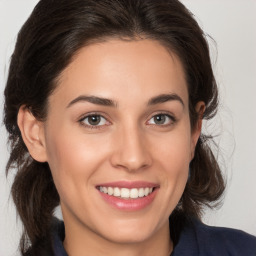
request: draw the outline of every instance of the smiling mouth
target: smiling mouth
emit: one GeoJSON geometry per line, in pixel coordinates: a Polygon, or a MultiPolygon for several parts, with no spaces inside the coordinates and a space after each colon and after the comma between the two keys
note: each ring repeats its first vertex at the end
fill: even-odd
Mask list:
{"type": "Polygon", "coordinates": [[[128,189],[130,188],[109,187],[102,186],[98,186],[97,189],[101,192],[109,195],[110,196],[111,196],[124,199],[134,199],[146,197],[152,193],[155,189],[155,187],[148,187],[134,188],[128,189]]]}

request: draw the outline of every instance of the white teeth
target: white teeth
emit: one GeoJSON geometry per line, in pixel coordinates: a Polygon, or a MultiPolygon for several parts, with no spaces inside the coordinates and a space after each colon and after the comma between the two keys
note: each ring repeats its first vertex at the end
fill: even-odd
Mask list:
{"type": "Polygon", "coordinates": [[[110,187],[104,187],[100,186],[99,189],[102,192],[107,194],[111,196],[119,197],[129,199],[127,198],[137,199],[135,198],[140,198],[146,196],[147,196],[153,192],[153,188],[145,187],[147,188],[134,188],[130,189],[126,188],[110,187]]]}
{"type": "Polygon", "coordinates": [[[138,193],[139,198],[140,197],[144,197],[145,193],[144,195],[144,188],[139,188],[138,193]]]}
{"type": "Polygon", "coordinates": [[[114,194],[113,195],[117,197],[119,197],[121,194],[120,189],[116,187],[114,189],[114,194]]]}
{"type": "Polygon", "coordinates": [[[145,188],[145,195],[146,197],[149,193],[149,188],[145,188]]]}
{"type": "Polygon", "coordinates": [[[108,193],[109,195],[113,195],[114,191],[114,189],[112,187],[108,187],[108,193]]]}
{"type": "Polygon", "coordinates": [[[134,188],[130,190],[130,198],[138,198],[138,193],[139,195],[138,189],[134,188]]]}
{"type": "Polygon", "coordinates": [[[121,197],[124,198],[129,198],[130,197],[130,193],[129,189],[125,188],[121,188],[121,197]]]}

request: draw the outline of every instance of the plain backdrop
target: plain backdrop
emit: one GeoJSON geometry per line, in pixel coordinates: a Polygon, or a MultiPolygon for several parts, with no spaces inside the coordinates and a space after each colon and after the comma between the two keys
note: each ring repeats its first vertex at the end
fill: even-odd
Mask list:
{"type": "MultiPolygon", "coordinates": [[[[221,95],[219,113],[213,122],[204,125],[204,130],[216,134],[216,142],[219,147],[217,154],[227,181],[227,188],[222,207],[218,210],[211,211],[206,210],[204,220],[207,224],[237,228],[256,235],[256,102],[256,14],[256,0],[183,0],[182,2],[192,11],[205,32],[214,38],[215,42],[209,39],[214,71],[218,82],[221,95]]],[[[7,76],[10,57],[15,43],[17,33],[37,2],[37,0],[0,0],[0,104],[1,108],[0,117],[2,122],[3,92],[7,76]]],[[[17,218],[10,195],[10,188],[12,181],[11,175],[6,180],[5,167],[8,158],[7,141],[7,135],[2,124],[0,130],[0,256],[6,256],[19,255],[17,248],[21,230],[21,226],[17,218]]]]}

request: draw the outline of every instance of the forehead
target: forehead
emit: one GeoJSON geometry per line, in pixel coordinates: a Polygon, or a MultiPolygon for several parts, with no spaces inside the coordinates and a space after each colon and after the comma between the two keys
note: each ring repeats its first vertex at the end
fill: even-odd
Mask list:
{"type": "Polygon", "coordinates": [[[181,62],[177,56],[162,45],[158,41],[148,40],[131,41],[111,40],[104,42],[91,44],[80,49],[66,69],[61,74],[55,94],[62,93],[62,99],[76,97],[80,94],[91,94],[113,99],[117,101],[124,99],[130,99],[137,98],[139,94],[141,100],[152,97],[157,94],[166,93],[178,93],[183,99],[185,103],[188,98],[187,86],[184,71],[181,62]]]}

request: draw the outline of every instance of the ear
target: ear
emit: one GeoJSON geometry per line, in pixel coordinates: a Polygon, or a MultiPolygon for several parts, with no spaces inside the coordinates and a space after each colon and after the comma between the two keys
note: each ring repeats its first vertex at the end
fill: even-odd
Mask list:
{"type": "Polygon", "coordinates": [[[192,127],[191,145],[191,161],[194,157],[195,149],[196,145],[201,133],[202,125],[203,116],[205,109],[205,103],[202,101],[201,101],[197,103],[195,109],[197,113],[198,117],[198,118],[194,127],[192,127]]]}
{"type": "Polygon", "coordinates": [[[24,142],[27,147],[29,152],[33,159],[39,162],[45,162],[47,161],[47,157],[45,144],[44,127],[43,122],[37,120],[27,107],[23,105],[23,106],[20,107],[18,114],[17,122],[24,142]]]}

